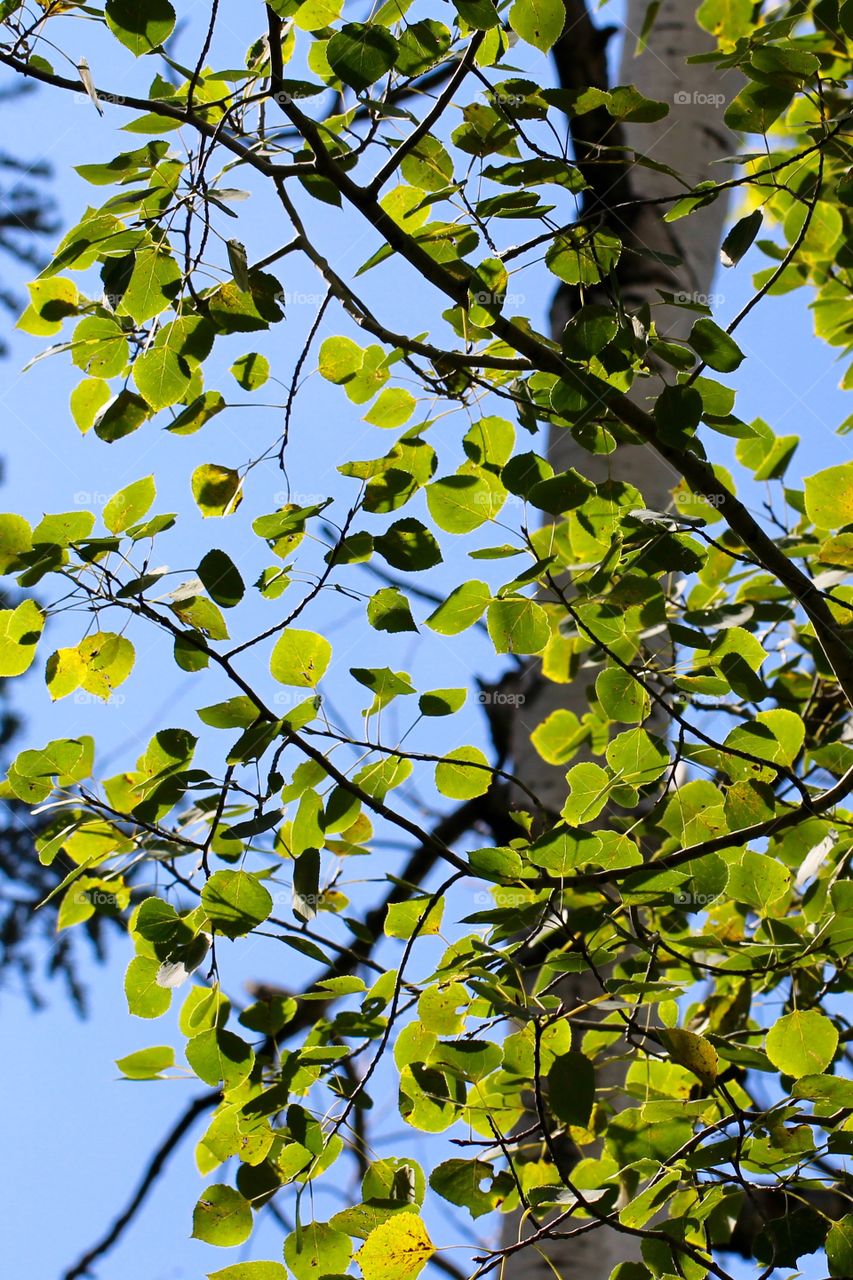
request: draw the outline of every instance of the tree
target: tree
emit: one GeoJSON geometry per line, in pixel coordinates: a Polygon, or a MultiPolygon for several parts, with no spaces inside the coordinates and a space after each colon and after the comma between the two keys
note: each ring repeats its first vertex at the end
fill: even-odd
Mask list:
{"type": "MultiPolygon", "coordinates": [[[[129,1077],[158,1077],[182,1060],[206,1086],[153,1157],[126,1212],[67,1276],[86,1275],[133,1218],[176,1142],[207,1114],[198,1156],[210,1181],[192,1216],[197,1238],[226,1246],[249,1238],[254,1212],[297,1213],[283,1256],[295,1277],[359,1269],[365,1280],[408,1280],[430,1260],[456,1275],[454,1256],[434,1247],[420,1208],[439,1199],[479,1217],[498,1208],[515,1217],[517,1237],[473,1251],[475,1276],[589,1238],[620,1280],[727,1274],[725,1251],[738,1249],[771,1273],[824,1246],[832,1276],[853,1271],[843,1158],[850,1144],[846,993],[850,761],[844,726],[853,684],[849,639],[852,463],[813,472],[800,490],[783,483],[797,440],[737,417],[730,379],[745,359],[734,335],[745,315],[768,296],[808,286],[821,339],[850,352],[849,70],[853,5],[795,0],[764,14],[750,4],[705,0],[695,17],[711,44],[697,65],[709,90],[645,83],[607,87],[601,46],[582,6],[549,0],[454,0],[453,26],[386,6],[359,23],[319,0],[244,7],[245,64],[217,63],[217,3],[176,86],[161,71],[175,16],[168,0],[84,10],[113,35],[122,73],[113,80],[55,70],[49,58],[81,5],[50,6],[34,20],[12,0],[0,60],[15,73],[126,116],[143,145],[83,167],[93,186],[119,187],[69,231],[34,286],[22,327],[62,342],[82,376],[70,406],[76,425],[112,447],[136,430],[202,433],[221,460],[213,419],[236,413],[206,382],[224,350],[245,393],[271,378],[263,339],[288,313],[280,272],[302,254],[327,287],[300,351],[289,356],[278,435],[238,466],[205,460],[186,479],[200,518],[223,522],[189,572],[154,567],[195,535],[192,515],[158,513],[156,476],[134,480],[95,514],[0,517],[2,568],[31,596],[1,615],[0,676],[23,676],[39,657],[52,698],[83,691],[105,700],[132,677],[140,638],[197,680],[198,725],[160,728],[133,767],[103,778],[87,734],[21,751],[8,771],[4,794],[54,814],[36,842],[41,863],[67,870],[54,896],[61,931],[101,916],[120,919],[137,949],[124,980],[131,1015],[155,1020],[180,990],[182,1047],[154,1046],[119,1062],[129,1077]],[[340,460],[350,497],[287,501],[242,527],[262,465],[286,474],[301,382],[316,358],[319,375],[372,426],[398,433],[380,458],[340,460]],[[413,634],[436,655],[470,631],[519,669],[480,692],[495,733],[492,759],[460,732],[466,689],[428,687],[397,668],[413,634]],[[220,983],[229,943],[271,934],[320,967],[299,996],[261,986],[246,1009],[220,983]],[[674,118],[676,139],[691,135],[683,95],[727,94],[723,125],[761,140],[734,168],[706,167],[730,141],[663,163],[640,129],[674,118]],[[425,1171],[407,1157],[373,1158],[370,1097],[392,1071],[405,1123],[461,1143],[425,1171]],[[734,270],[754,244],[767,258],[747,307],[724,326],[703,287],[727,195],[738,207],[721,252],[734,270]],[[360,604],[383,666],[349,668],[321,611],[333,592],[360,604]],[[371,238],[360,278],[334,264],[313,211],[326,205],[371,238]],[[563,288],[552,338],[519,312],[517,290],[541,258],[563,288]],[[281,229],[281,248],[261,255],[251,214],[229,236],[236,170],[281,229]],[[361,1172],[361,1196],[316,1222],[299,1193],[322,1190],[350,1162],[361,1172]],[[368,291],[390,269],[414,291],[418,314],[402,333],[368,291]],[[714,458],[716,435],[733,438],[740,474],[770,485],[763,509],[714,458]],[[365,727],[354,730],[322,691],[363,689],[365,727]],[[384,895],[347,902],[344,876],[361,879],[366,855],[384,895]],[[562,84],[545,89],[541,57],[554,46],[562,84]]],[[[649,4],[635,30],[669,48],[676,85],[691,85],[695,35],[676,6],[649,4]]],[[[283,1277],[280,1260],[224,1268],[222,1280],[283,1277]]]]}

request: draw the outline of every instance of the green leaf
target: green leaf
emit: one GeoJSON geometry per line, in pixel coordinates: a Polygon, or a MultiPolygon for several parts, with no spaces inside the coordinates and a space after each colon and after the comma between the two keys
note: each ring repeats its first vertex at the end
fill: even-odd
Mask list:
{"type": "Polygon", "coordinates": [[[266,383],[270,375],[270,367],[268,359],[260,353],[249,353],[239,358],[231,367],[230,371],[240,386],[247,391],[253,391],[258,389],[266,383]]]}
{"type": "Polygon", "coordinates": [[[358,682],[374,693],[374,701],[368,714],[372,714],[381,709],[398,696],[414,694],[415,690],[406,672],[395,672],[386,666],[385,668],[351,668],[350,673],[358,682]]]}
{"type": "MultiPolygon", "coordinates": [[[[397,69],[403,76],[410,77],[419,75],[444,59],[451,46],[451,34],[446,24],[430,19],[425,19],[408,25],[399,34],[399,53],[395,64],[397,69]]],[[[407,181],[414,181],[406,174],[404,161],[402,172],[407,181]]],[[[421,183],[413,182],[417,187],[421,183]]]]}
{"type": "Polygon", "coordinates": [[[488,791],[492,778],[491,767],[487,758],[479,749],[469,746],[465,746],[455,749],[446,755],[435,767],[435,785],[439,792],[446,797],[459,800],[471,799],[484,794],[488,791]]]}
{"type": "Polygon", "coordinates": [[[596,677],[595,686],[596,695],[607,718],[625,723],[640,723],[648,716],[650,708],[650,699],[638,677],[621,668],[614,667],[605,669],[596,677]]]}
{"type": "Polygon", "coordinates": [[[526,497],[534,507],[553,515],[560,515],[581,506],[594,491],[594,486],[571,467],[568,471],[546,478],[531,485],[526,497]]]}
{"type": "Polygon", "coordinates": [[[193,471],[191,483],[193,496],[203,517],[220,517],[233,514],[242,501],[242,481],[238,472],[230,468],[208,463],[198,467],[193,471]]]}
{"type": "Polygon", "coordinates": [[[214,1245],[228,1247],[243,1243],[251,1234],[253,1222],[252,1210],[248,1201],[235,1189],[223,1184],[213,1184],[205,1190],[194,1208],[192,1238],[214,1245]]]}
{"type": "Polygon", "coordinates": [[[767,1055],[779,1071],[796,1079],[808,1075],[823,1073],[832,1061],[838,1046],[838,1032],[831,1020],[817,1010],[795,1011],[774,1022],[766,1037],[765,1048],[767,1055]]]}
{"type": "Polygon", "coordinates": [[[549,1109],[565,1124],[574,1126],[587,1127],[591,1115],[595,1094],[595,1072],[593,1062],[583,1053],[573,1051],[556,1057],[548,1072],[548,1089],[547,1096],[549,1109]]]}
{"type": "Polygon", "coordinates": [[[420,521],[412,518],[405,518],[392,523],[386,532],[374,538],[374,547],[393,568],[408,572],[422,571],[433,567],[441,562],[441,553],[434,536],[420,521]]]}
{"type": "Polygon", "coordinates": [[[214,1027],[204,1031],[189,1040],[185,1052],[188,1063],[198,1077],[211,1086],[222,1085],[226,1091],[238,1088],[250,1075],[254,1065],[255,1057],[252,1048],[240,1037],[222,1028],[214,1027]]]}
{"type": "Polygon", "coordinates": [[[109,500],[104,508],[103,519],[105,526],[113,533],[121,533],[133,524],[141,520],[150,508],[156,496],[156,488],[153,476],[148,476],[122,489],[109,500]]]}
{"type": "Polygon", "coordinates": [[[744,359],[743,354],[733,339],[710,319],[703,317],[696,321],[688,338],[688,343],[699,356],[709,367],[721,372],[732,372],[737,369],[744,359]]]}
{"type": "MultiPolygon", "coordinates": [[[[853,1215],[849,1214],[837,1222],[833,1223],[826,1238],[825,1246],[830,1275],[842,1279],[853,1274],[853,1215]]],[[[853,27],[853,14],[851,14],[851,27],[853,27]]]]}
{"type": "MultiPolygon", "coordinates": [[[[180,268],[172,256],[155,245],[146,245],[135,254],[132,274],[117,310],[117,314],[129,316],[140,325],[158,316],[169,307],[177,295],[182,279],[180,268]]],[[[146,0],[135,0],[135,4],[142,9],[146,0]]],[[[113,376],[103,371],[102,376],[113,376]]],[[[89,371],[95,373],[95,368],[89,371]]]]}
{"type": "Polygon", "coordinates": [[[94,430],[97,437],[105,442],[112,443],[136,431],[151,415],[151,407],[141,396],[125,388],[116,396],[110,398],[96,415],[94,421],[94,430]]]}
{"type": "Polygon", "coordinates": [[[467,688],[448,688],[446,689],[436,689],[423,693],[419,698],[419,709],[422,715],[433,717],[453,714],[463,706],[467,698],[467,688]]]}
{"type": "Polygon", "coordinates": [[[244,695],[239,695],[220,703],[198,710],[197,714],[204,723],[212,727],[225,729],[236,728],[246,728],[257,720],[260,714],[258,707],[250,698],[244,695]]]}
{"type": "Polygon", "coordinates": [[[5,574],[14,566],[20,555],[32,549],[32,530],[27,520],[14,513],[0,514],[0,573],[5,574]]]}
{"type": "Polygon", "coordinates": [[[378,25],[359,23],[348,23],[333,35],[327,46],[326,53],[330,66],[335,74],[346,84],[358,91],[367,89],[383,76],[394,65],[399,49],[396,39],[384,28],[378,25]]]}
{"type": "Polygon", "coordinates": [[[239,604],[245,593],[245,585],[237,567],[226,553],[214,548],[204,556],[198,566],[198,575],[205,588],[215,603],[224,608],[231,608],[239,604]]]}
{"type": "Polygon", "coordinates": [[[192,380],[191,370],[183,357],[169,347],[159,347],[153,346],[135,359],[133,366],[133,378],[138,390],[152,410],[157,411],[180,402],[190,387],[192,380]]]}
{"type": "MultiPolygon", "coordinates": [[[[536,728],[531,735],[531,740],[538,753],[548,764],[557,765],[567,763],[575,754],[588,735],[588,730],[582,726],[577,716],[566,708],[558,708],[547,716],[536,728]]],[[[524,705],[520,700],[516,705],[524,705]]]]}
{"type": "Polygon", "coordinates": [[[188,435],[193,434],[219,413],[226,408],[226,402],[219,391],[208,391],[192,400],[189,405],[178,414],[166,429],[175,435],[188,435]]]}
{"type": "Polygon", "coordinates": [[[130,1013],[138,1017],[149,1019],[161,1016],[170,1006],[172,994],[171,990],[158,984],[157,979],[161,963],[159,959],[142,956],[136,956],[131,960],[126,972],[125,981],[125,992],[130,1013]]]}
{"type": "Polygon", "coordinates": [[[388,429],[398,428],[408,421],[416,407],[415,397],[406,389],[393,387],[384,389],[377,398],[369,411],[364,417],[364,421],[379,428],[388,429]]]}
{"type": "Polygon", "coordinates": [[[491,592],[487,584],[479,580],[471,580],[454,589],[443,603],[438,606],[426,620],[426,625],[439,634],[448,636],[460,634],[479,620],[492,598],[491,592]]]}
{"type": "Polygon", "coordinates": [[[116,1061],[116,1065],[123,1074],[130,1079],[150,1079],[157,1078],[161,1072],[174,1065],[174,1049],[170,1046],[153,1046],[133,1053],[116,1061]]]}
{"type": "Polygon", "coordinates": [[[703,0],[696,13],[696,20],[702,28],[722,41],[730,43],[752,32],[753,10],[752,0],[703,0]]]}
{"type": "Polygon", "coordinates": [[[37,645],[44,626],[44,616],[32,600],[25,600],[14,609],[0,609],[0,676],[8,677],[21,675],[28,670],[34,659],[37,645]]]}
{"type": "Polygon", "coordinates": [[[389,904],[385,918],[384,931],[387,937],[402,939],[409,939],[417,932],[417,936],[434,935],[440,932],[444,908],[444,901],[440,899],[434,901],[428,897],[416,897],[406,901],[389,904]]]}
{"type": "Polygon", "coordinates": [[[495,1176],[493,1165],[479,1160],[451,1159],[441,1163],[430,1173],[430,1188],[450,1203],[466,1208],[475,1219],[496,1209],[506,1197],[505,1173],[495,1176]],[[491,1178],[491,1187],[484,1191],[482,1183],[491,1178]]]}
{"type": "Polygon", "coordinates": [[[724,267],[731,267],[736,265],[746,253],[754,241],[761,227],[763,220],[763,212],[758,208],[736,222],[724,239],[721,249],[721,262],[724,267]]]}
{"type": "Polygon", "coordinates": [[[510,26],[522,40],[544,53],[550,49],[561,35],[566,19],[566,12],[563,0],[515,0],[509,14],[510,26]]]}
{"type": "Polygon", "coordinates": [[[567,773],[567,782],[571,790],[560,815],[571,825],[580,825],[596,818],[607,803],[611,780],[606,771],[594,763],[586,761],[576,765],[567,773]]]}
{"type": "Polygon", "coordinates": [[[806,513],[819,529],[837,530],[853,524],[853,461],[823,470],[804,479],[806,513]]]}
{"type": "Polygon", "coordinates": [[[273,902],[269,892],[256,876],[244,871],[217,871],[206,882],[201,893],[201,901],[208,918],[218,931],[231,938],[243,936],[265,921],[272,912],[273,902]]]}
{"type": "Polygon", "coordinates": [[[669,754],[661,742],[642,729],[631,729],[613,739],[606,749],[606,761],[615,774],[614,782],[637,788],[651,784],[661,776],[669,764],[669,754]]]}
{"type": "Polygon", "coordinates": [[[288,627],[281,635],[274,646],[270,660],[270,672],[279,683],[298,687],[315,688],[328,668],[332,655],[332,646],[325,637],[313,632],[288,627]]]}
{"type": "Polygon", "coordinates": [[[403,783],[412,773],[412,762],[402,757],[388,756],[377,762],[367,766],[356,774],[354,780],[359,787],[375,798],[383,800],[389,791],[403,783]]]}
{"type": "Polygon", "coordinates": [[[500,24],[500,18],[491,0],[453,0],[454,6],[462,19],[472,28],[487,31],[492,29],[500,24]]]}
{"type": "Polygon", "coordinates": [[[431,516],[441,530],[458,534],[473,531],[498,512],[504,498],[486,472],[478,473],[459,473],[442,478],[426,487],[427,503],[431,516]]]}
{"type": "Polygon", "coordinates": [[[203,636],[213,640],[223,640],[228,638],[229,634],[221,611],[213,601],[203,596],[198,595],[178,600],[171,608],[181,620],[203,636]]]}
{"type": "Polygon", "coordinates": [[[372,596],[367,605],[367,620],[375,630],[393,633],[419,631],[413,619],[408,600],[397,587],[382,588],[372,596]]]}
{"type": "Polygon", "coordinates": [[[509,596],[503,599],[493,601],[488,605],[487,624],[489,633],[497,653],[532,654],[542,652],[550,637],[550,628],[547,616],[543,608],[530,598],[519,596],[509,596]]]}
{"type": "Polygon", "coordinates": [[[105,13],[108,26],[117,39],[137,57],[157,50],[168,38],[174,29],[176,18],[175,12],[168,0],[107,0],[105,13]]]}
{"type": "Polygon", "coordinates": [[[281,1263],[270,1261],[252,1261],[238,1263],[207,1274],[207,1280],[287,1280],[287,1273],[285,1268],[281,1263]]]}
{"type": "Polygon", "coordinates": [[[571,285],[595,285],[615,269],[621,254],[621,242],[615,234],[609,231],[588,232],[578,229],[565,232],[555,237],[546,253],[546,265],[558,278],[571,285]]]}
{"type": "Polygon", "coordinates": [[[32,303],[24,312],[18,321],[16,327],[23,331],[36,336],[51,336],[59,332],[66,317],[77,314],[79,298],[79,293],[76,284],[70,279],[56,276],[49,278],[37,280],[28,285],[32,303]]]}

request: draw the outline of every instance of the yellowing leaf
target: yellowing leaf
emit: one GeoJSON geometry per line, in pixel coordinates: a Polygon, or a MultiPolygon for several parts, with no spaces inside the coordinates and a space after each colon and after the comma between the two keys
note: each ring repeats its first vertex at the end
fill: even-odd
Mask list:
{"type": "Polygon", "coordinates": [[[203,464],[194,471],[192,477],[192,490],[195,501],[204,517],[217,517],[233,514],[242,500],[242,482],[237,471],[215,464],[203,464]]]}
{"type": "Polygon", "coordinates": [[[373,1230],[356,1256],[365,1280],[411,1280],[418,1275],[435,1251],[425,1225],[419,1216],[407,1213],[390,1219],[373,1230]]]}
{"type": "Polygon", "coordinates": [[[44,626],[44,616],[33,601],[25,600],[14,609],[0,610],[0,676],[8,677],[20,675],[27,671],[34,658],[37,644],[44,626]]]}
{"type": "Polygon", "coordinates": [[[690,1031],[677,1028],[663,1029],[660,1033],[664,1046],[668,1049],[673,1060],[693,1073],[708,1087],[714,1084],[718,1071],[718,1057],[716,1051],[709,1041],[690,1031]]]}
{"type": "Polygon", "coordinates": [[[824,1073],[832,1061],[838,1045],[838,1032],[831,1020],[817,1010],[794,1011],[774,1023],[767,1036],[765,1046],[768,1058],[778,1070],[795,1078],[824,1073]]]}
{"type": "Polygon", "coordinates": [[[288,627],[278,639],[271,655],[270,668],[272,676],[281,683],[299,687],[314,688],[327,670],[332,654],[332,648],[327,639],[319,634],[288,627]]]}

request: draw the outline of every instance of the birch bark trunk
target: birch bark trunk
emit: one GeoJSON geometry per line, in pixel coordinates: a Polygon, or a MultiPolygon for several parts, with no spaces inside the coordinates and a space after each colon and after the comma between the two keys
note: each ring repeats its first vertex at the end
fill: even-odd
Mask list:
{"type": "MultiPolygon", "coordinates": [[[[714,163],[735,151],[736,142],[722,120],[726,103],[737,93],[739,77],[720,73],[712,63],[687,64],[686,58],[714,47],[712,40],[695,24],[696,5],[686,0],[663,0],[643,54],[634,57],[638,34],[642,29],[649,0],[628,0],[618,84],[635,84],[645,96],[669,103],[670,113],[656,124],[624,124],[620,140],[628,147],[677,172],[687,185],[730,175],[714,163]]],[[[627,198],[650,201],[685,189],[665,172],[632,164],[610,181],[603,165],[597,177],[599,207],[626,244],[617,273],[619,291],[628,312],[649,303],[660,336],[685,339],[697,313],[661,304],[659,290],[704,302],[711,293],[727,207],[723,197],[675,224],[662,221],[663,205],[643,204],[631,216],[628,210],[608,208],[608,188],[619,206],[627,198]],[[681,266],[662,265],[654,259],[654,253],[681,258],[681,266]]],[[[513,723],[513,769],[557,815],[566,795],[565,769],[544,763],[530,742],[530,732],[553,711],[566,707],[581,718],[588,709],[587,692],[599,669],[586,667],[568,684],[532,680],[530,694],[513,723]]],[[[554,1273],[567,1280],[606,1280],[618,1264],[640,1257],[638,1240],[603,1226],[572,1239],[521,1250],[507,1257],[504,1280],[553,1280],[554,1273]]],[[[646,508],[669,509],[677,476],[649,447],[624,445],[608,456],[587,454],[567,430],[553,429],[548,447],[548,457],[557,472],[573,467],[595,482],[627,480],[642,492],[646,508]]],[[[592,47],[596,38],[583,1],[566,0],[568,20],[564,42],[571,42],[560,69],[563,82],[574,77],[576,87],[597,82],[579,50],[592,47]]],[[[597,1078],[597,1089],[620,1091],[626,1069],[619,1044],[597,1078]]],[[[568,1005],[601,993],[593,975],[582,975],[563,996],[568,1005]]],[[[561,290],[552,309],[553,334],[557,340],[571,314],[573,298],[561,290]]],[[[655,398],[663,385],[656,376],[636,385],[633,394],[640,402],[655,398]]],[[[506,1221],[504,1244],[510,1244],[529,1230],[515,1214],[506,1221]]],[[[595,168],[595,145],[588,151],[595,168]]],[[[575,152],[585,141],[575,136],[575,152]]],[[[665,725],[646,725],[665,733],[665,725]]],[[[599,88],[604,64],[600,57],[599,88]]]]}

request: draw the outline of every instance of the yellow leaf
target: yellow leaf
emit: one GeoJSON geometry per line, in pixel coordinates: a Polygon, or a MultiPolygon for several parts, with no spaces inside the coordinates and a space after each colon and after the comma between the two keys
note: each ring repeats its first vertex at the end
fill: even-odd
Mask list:
{"type": "Polygon", "coordinates": [[[356,1256],[365,1280],[411,1280],[418,1275],[435,1250],[424,1223],[418,1215],[406,1213],[390,1218],[372,1231],[356,1256]]]}
{"type": "Polygon", "coordinates": [[[676,1028],[660,1030],[661,1040],[675,1062],[695,1074],[708,1088],[715,1083],[718,1072],[718,1056],[712,1044],[701,1036],[686,1030],[676,1028]]]}

